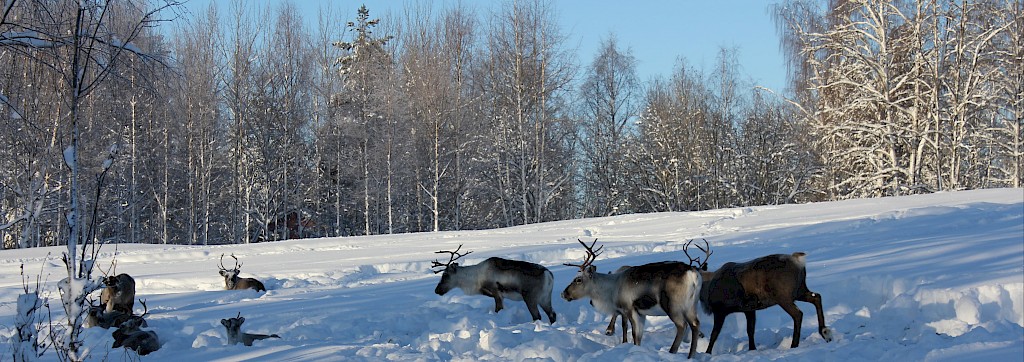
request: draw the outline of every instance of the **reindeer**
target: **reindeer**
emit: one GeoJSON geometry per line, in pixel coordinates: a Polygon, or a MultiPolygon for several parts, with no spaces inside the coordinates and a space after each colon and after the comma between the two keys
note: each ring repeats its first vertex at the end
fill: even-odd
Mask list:
{"type": "Polygon", "coordinates": [[[135,280],[129,275],[124,273],[111,276],[108,274],[112,268],[116,273],[116,260],[111,265],[107,272],[103,272],[104,276],[102,280],[105,286],[100,296],[100,301],[106,312],[119,311],[131,315],[133,311],[135,295],[135,280]]]}
{"type": "Polygon", "coordinates": [[[540,320],[541,316],[538,309],[538,305],[543,309],[552,325],[556,320],[556,315],[551,305],[551,293],[553,282],[553,275],[546,267],[534,263],[491,257],[478,264],[469,266],[461,266],[455,261],[471,253],[459,254],[461,246],[455,251],[439,251],[435,254],[451,253],[449,262],[444,263],[434,260],[431,268],[443,267],[434,271],[435,274],[443,273],[441,279],[435,289],[436,294],[443,295],[453,289],[458,288],[468,295],[481,294],[493,298],[495,302],[495,314],[503,309],[503,298],[525,301],[533,320],[540,320]]]}
{"type": "Polygon", "coordinates": [[[230,290],[253,289],[257,291],[266,291],[264,284],[255,278],[242,278],[238,277],[242,265],[232,253],[231,256],[235,261],[235,266],[231,269],[227,269],[223,264],[223,258],[224,254],[222,253],[220,260],[220,275],[224,277],[226,290],[230,290]]]}
{"type": "Polygon", "coordinates": [[[119,325],[118,329],[112,333],[114,340],[111,348],[118,348],[123,347],[134,351],[140,355],[146,355],[160,349],[161,346],[157,334],[152,331],[144,331],[140,328],[149,326],[143,317],[148,314],[148,309],[145,302],[140,300],[140,302],[144,308],[144,313],[138,316],[132,315],[128,316],[126,320],[119,325]]]}
{"type": "Polygon", "coordinates": [[[639,346],[642,340],[643,330],[647,315],[667,315],[676,326],[677,332],[669,353],[676,353],[682,341],[686,328],[691,328],[691,340],[688,358],[692,358],[696,351],[696,341],[698,340],[699,322],[696,311],[697,298],[702,279],[696,268],[681,262],[658,262],[631,267],[617,274],[598,274],[593,264],[603,246],[594,251],[595,240],[590,246],[579,240],[587,252],[583,263],[578,265],[570,264],[565,265],[579,267],[580,271],[562,293],[563,299],[570,301],[589,296],[598,310],[611,310],[629,320],[632,327],[634,344],[639,346]]]}
{"type": "Polygon", "coordinates": [[[805,253],[798,252],[791,255],[783,254],[774,254],[758,258],[742,263],[728,262],[710,275],[710,280],[706,281],[701,291],[700,300],[705,312],[714,315],[714,325],[706,353],[711,354],[715,342],[720,332],[726,316],[736,312],[743,312],[746,316],[749,350],[755,350],[754,335],[756,320],[756,311],[777,305],[783,308],[794,320],[794,328],[791,349],[799,346],[803,313],[795,304],[796,300],[811,303],[815,306],[818,318],[819,334],[829,343],[832,339],[832,331],[825,325],[820,294],[809,291],[806,284],[806,274],[805,253]]]}
{"type": "MultiPolygon", "coordinates": [[[[708,243],[708,239],[702,239],[706,246],[695,245],[701,252],[705,253],[705,260],[700,261],[700,257],[694,258],[690,257],[689,248],[693,241],[691,238],[683,246],[683,252],[690,261],[690,265],[697,267],[703,280],[701,287],[708,284],[708,282],[715,273],[708,271],[708,261],[715,252],[711,252],[711,244],[708,243]]],[[[608,321],[608,326],[604,328],[604,335],[615,335],[615,321],[619,315],[611,312],[603,312],[606,314],[611,314],[611,320],[608,321]]],[[[623,344],[628,342],[626,336],[629,324],[628,319],[623,318],[623,344]]],[[[633,266],[625,265],[620,267],[611,273],[622,273],[633,266]]],[[[683,335],[685,342],[689,342],[689,335],[683,335]]],[[[697,335],[703,338],[703,332],[698,330],[697,335]]],[[[590,305],[594,306],[594,301],[590,300],[590,305]]]]}
{"type": "MultiPolygon", "coordinates": [[[[699,268],[703,278],[703,284],[707,283],[713,273],[707,272],[707,261],[711,254],[709,243],[704,238],[705,247],[695,246],[707,255],[702,263],[700,257],[694,258],[689,256],[688,249],[693,242],[692,238],[685,244],[683,250],[691,262],[691,266],[696,266],[699,268]]],[[[615,334],[615,323],[620,314],[605,311],[606,314],[612,314],[606,330],[605,334],[610,336],[615,334]]],[[[628,320],[624,318],[622,321],[623,337],[623,343],[627,343],[627,336],[628,320]]],[[[612,273],[621,273],[632,266],[626,265],[620,267],[612,273]]],[[[689,342],[689,335],[684,335],[684,341],[689,342]]],[[[703,338],[704,334],[700,331],[698,331],[699,338],[703,338]]],[[[593,299],[590,305],[594,305],[593,299]]]]}
{"type": "Polygon", "coordinates": [[[90,300],[86,317],[83,325],[88,328],[95,327],[99,327],[107,329],[113,326],[117,326],[126,321],[132,315],[118,310],[106,311],[104,306],[95,304],[94,301],[90,300]]]}
{"type": "Polygon", "coordinates": [[[240,342],[247,346],[252,346],[253,342],[257,340],[261,340],[269,338],[281,338],[276,334],[267,335],[261,334],[242,333],[240,330],[241,325],[245,322],[245,318],[240,316],[240,312],[236,317],[227,319],[222,319],[221,323],[226,329],[228,337],[228,343],[232,345],[238,344],[240,342]]]}

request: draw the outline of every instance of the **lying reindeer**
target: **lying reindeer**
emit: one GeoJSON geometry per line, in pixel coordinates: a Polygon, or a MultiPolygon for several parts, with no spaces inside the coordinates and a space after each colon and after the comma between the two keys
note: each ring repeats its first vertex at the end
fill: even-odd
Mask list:
{"type": "Polygon", "coordinates": [[[803,313],[795,304],[796,300],[811,303],[815,306],[818,318],[819,334],[829,343],[832,339],[831,330],[825,326],[820,294],[809,291],[806,282],[806,274],[805,253],[798,252],[791,255],[775,254],[758,258],[742,263],[727,263],[713,273],[709,273],[701,291],[700,300],[705,312],[714,315],[714,325],[706,353],[710,354],[727,315],[737,312],[743,312],[746,316],[749,350],[755,350],[754,333],[756,322],[756,311],[779,304],[793,319],[794,325],[791,349],[799,346],[803,313]]]}
{"type": "Polygon", "coordinates": [[[84,321],[83,326],[87,328],[96,327],[107,329],[113,326],[118,326],[129,319],[132,315],[118,310],[110,311],[106,311],[104,306],[95,304],[90,300],[86,317],[84,321]]]}
{"type": "Polygon", "coordinates": [[[140,355],[146,355],[160,349],[161,346],[157,334],[152,331],[144,331],[139,328],[149,326],[143,317],[149,312],[144,301],[139,302],[146,308],[143,314],[137,316],[131,315],[123,322],[119,326],[112,334],[114,341],[111,348],[118,348],[123,347],[134,351],[140,355]]]}
{"type": "Polygon", "coordinates": [[[552,325],[556,320],[556,315],[551,305],[551,293],[553,282],[553,275],[548,269],[540,265],[528,262],[492,257],[478,264],[470,266],[461,266],[454,261],[472,252],[462,254],[458,253],[462,245],[455,251],[439,251],[435,253],[451,253],[450,260],[444,264],[434,259],[432,267],[443,267],[443,269],[434,270],[434,274],[443,273],[441,279],[435,289],[435,294],[442,295],[458,287],[467,295],[480,294],[494,298],[496,313],[503,309],[503,297],[515,300],[524,300],[534,321],[542,319],[537,305],[543,309],[552,325]]]}
{"type": "Polygon", "coordinates": [[[702,281],[701,274],[693,267],[685,263],[666,261],[646,264],[629,268],[618,274],[598,274],[593,264],[601,249],[593,250],[596,240],[589,246],[580,241],[587,253],[583,263],[578,265],[572,264],[565,265],[579,267],[580,271],[562,293],[563,298],[570,301],[584,297],[590,297],[596,307],[600,304],[604,310],[614,309],[615,313],[627,318],[632,326],[634,344],[640,346],[647,315],[667,315],[676,326],[677,332],[669,353],[676,353],[682,341],[686,328],[691,328],[691,340],[688,358],[692,358],[696,351],[696,342],[699,337],[699,322],[696,310],[697,299],[702,281]]]}
{"type": "Polygon", "coordinates": [[[223,258],[224,254],[222,254],[220,260],[220,275],[224,277],[226,290],[230,290],[253,289],[257,291],[266,291],[264,284],[258,280],[253,278],[242,278],[238,277],[242,265],[232,253],[231,257],[235,260],[235,266],[231,269],[227,269],[223,264],[223,258]]]}
{"type": "Polygon", "coordinates": [[[252,346],[253,342],[257,340],[261,340],[269,338],[281,338],[276,334],[267,335],[261,334],[242,333],[240,330],[241,325],[245,322],[245,318],[240,316],[240,311],[237,317],[226,319],[222,319],[221,323],[226,329],[228,337],[228,342],[230,345],[234,345],[240,342],[247,346],[252,346]]]}

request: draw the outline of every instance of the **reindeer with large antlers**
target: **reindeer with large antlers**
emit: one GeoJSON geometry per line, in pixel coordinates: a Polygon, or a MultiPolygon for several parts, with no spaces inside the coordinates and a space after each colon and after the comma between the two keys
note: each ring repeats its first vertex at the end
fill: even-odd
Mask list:
{"type": "Polygon", "coordinates": [[[590,246],[578,239],[587,252],[582,264],[566,264],[580,268],[579,273],[561,294],[567,302],[585,297],[590,297],[595,307],[604,312],[622,315],[632,326],[634,344],[639,346],[642,340],[643,330],[647,315],[668,315],[678,330],[669,352],[676,353],[682,341],[687,327],[691,329],[689,359],[696,353],[696,342],[699,337],[699,322],[696,311],[697,296],[703,279],[695,268],[685,263],[671,261],[651,263],[627,268],[619,273],[601,274],[596,272],[596,267],[592,265],[603,246],[595,250],[596,239],[590,246]]]}
{"type": "Polygon", "coordinates": [[[457,287],[467,295],[480,294],[493,298],[495,302],[495,314],[503,309],[503,298],[514,300],[521,300],[525,302],[533,320],[540,320],[541,316],[538,307],[543,308],[551,324],[556,321],[556,315],[551,305],[551,292],[553,284],[553,274],[543,266],[533,263],[494,257],[489,258],[478,264],[469,266],[460,266],[456,261],[472,252],[460,254],[461,246],[454,251],[439,251],[435,254],[450,254],[449,261],[442,263],[437,260],[432,261],[432,268],[442,268],[434,270],[435,274],[442,273],[442,277],[435,289],[435,294],[442,295],[457,287]]]}
{"type": "Polygon", "coordinates": [[[266,291],[264,284],[258,280],[253,278],[242,278],[238,277],[242,265],[233,254],[229,255],[235,260],[235,266],[231,269],[227,269],[223,264],[223,258],[224,254],[222,254],[220,258],[220,275],[224,277],[226,290],[230,290],[253,289],[257,291],[266,291]]]}

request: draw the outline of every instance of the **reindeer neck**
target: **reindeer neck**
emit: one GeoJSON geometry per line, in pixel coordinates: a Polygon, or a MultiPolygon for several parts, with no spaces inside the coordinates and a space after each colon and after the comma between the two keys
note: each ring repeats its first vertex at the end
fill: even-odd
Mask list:
{"type": "Polygon", "coordinates": [[[602,273],[594,273],[592,276],[592,281],[591,292],[600,295],[607,295],[614,294],[618,288],[619,282],[623,278],[623,273],[614,273],[610,274],[602,273]]]}

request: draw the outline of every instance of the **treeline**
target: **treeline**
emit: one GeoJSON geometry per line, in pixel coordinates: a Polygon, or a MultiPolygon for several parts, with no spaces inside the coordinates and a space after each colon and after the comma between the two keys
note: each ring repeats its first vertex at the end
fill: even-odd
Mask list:
{"type": "Polygon", "coordinates": [[[772,91],[757,87],[740,72],[735,49],[722,49],[712,70],[696,69],[681,59],[668,78],[638,80],[635,56],[612,35],[602,40],[600,50],[579,62],[558,22],[556,3],[539,0],[508,2],[480,12],[458,5],[438,9],[427,2],[378,18],[363,6],[348,20],[336,10],[322,9],[316,19],[304,19],[294,4],[219,3],[200,14],[184,14],[178,3],[137,1],[87,2],[85,21],[74,1],[7,1],[0,22],[0,232],[6,248],[63,245],[83,231],[85,241],[190,244],[241,243],[292,238],[491,228],[584,217],[913,194],[948,190],[1021,186],[1024,112],[1024,8],[1019,1],[788,1],[772,8],[790,64],[790,89],[772,91]],[[85,28],[93,35],[71,43],[65,34],[81,34],[85,28]]]}

